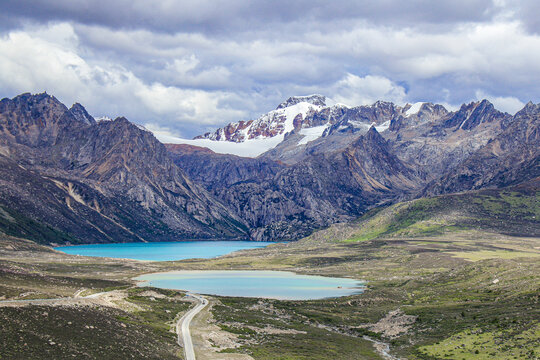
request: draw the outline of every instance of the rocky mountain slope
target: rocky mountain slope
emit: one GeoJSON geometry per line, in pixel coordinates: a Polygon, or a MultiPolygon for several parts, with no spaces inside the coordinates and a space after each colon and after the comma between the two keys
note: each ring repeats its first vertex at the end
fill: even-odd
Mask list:
{"type": "MultiPolygon", "coordinates": [[[[348,107],[341,105],[326,106],[293,116],[298,119],[298,126],[291,129],[277,146],[255,159],[219,154],[199,149],[194,152],[186,151],[184,145],[178,145],[172,156],[177,164],[184,169],[190,177],[197,179],[249,223],[253,238],[260,239],[277,237],[288,239],[299,238],[314,229],[339,221],[346,221],[361,214],[377,204],[415,197],[432,182],[451,173],[476,152],[484,148],[498,137],[509,137],[502,132],[514,133],[519,119],[495,109],[489,101],[484,100],[463,105],[458,111],[450,112],[439,104],[421,103],[401,107],[381,101],[369,106],[348,107]],[[236,175],[240,168],[242,176],[236,175]]],[[[292,110],[306,98],[297,97],[280,104],[278,108],[292,110]]],[[[435,189],[431,194],[443,193],[442,189],[435,189]]],[[[525,142],[524,147],[533,145],[525,142]]],[[[324,97],[314,97],[322,101],[324,97]]]]}
{"type": "Polygon", "coordinates": [[[529,104],[514,116],[498,111],[486,100],[465,104],[456,111],[449,111],[439,104],[423,103],[401,106],[381,101],[368,106],[351,107],[334,103],[323,96],[292,97],[256,120],[231,124],[201,137],[200,141],[236,144],[272,141],[272,148],[255,158],[216,153],[206,148],[183,144],[162,144],[148,131],[123,119],[96,121],[79,103],[67,108],[51,95],[24,95],[0,101],[0,227],[3,232],[44,242],[75,242],[150,241],[180,239],[248,238],[254,240],[295,240],[333,223],[354,219],[374,207],[420,196],[442,194],[474,189],[497,188],[518,184],[540,176],[538,156],[540,105],[529,104]]]}
{"type": "Polygon", "coordinates": [[[251,159],[217,154],[200,150],[189,152],[182,147],[167,145],[176,163],[185,169],[190,177],[197,179],[208,179],[204,183],[212,192],[249,224],[252,238],[258,240],[279,238],[289,240],[296,239],[311,233],[313,229],[323,227],[337,221],[347,221],[361,214],[374,205],[389,200],[413,190],[418,186],[419,179],[415,171],[391,153],[388,142],[372,127],[368,132],[358,137],[352,144],[341,151],[311,156],[304,161],[291,165],[286,165],[266,159],[251,159]],[[234,174],[241,172],[242,176],[231,177],[231,171],[219,171],[232,165],[235,170],[234,174]]]}
{"type": "Polygon", "coordinates": [[[2,199],[0,205],[8,214],[16,212],[68,236],[75,241],[95,242],[126,241],[149,241],[194,238],[232,238],[245,237],[246,228],[243,222],[204,189],[190,180],[170,159],[164,146],[149,132],[120,117],[113,121],[96,122],[78,103],[69,110],[55,98],[46,94],[33,95],[24,94],[13,99],[3,99],[0,103],[0,149],[4,162],[17,169],[19,176],[13,177],[13,173],[3,167],[0,172],[2,199]]]}

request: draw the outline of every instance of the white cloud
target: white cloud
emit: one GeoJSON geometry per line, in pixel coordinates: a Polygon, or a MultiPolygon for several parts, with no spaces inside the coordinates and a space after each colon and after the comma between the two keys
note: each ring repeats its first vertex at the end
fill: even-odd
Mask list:
{"type": "MultiPolygon", "coordinates": [[[[540,36],[527,33],[520,22],[507,16],[498,16],[490,22],[465,22],[439,28],[405,27],[380,26],[364,21],[351,22],[347,27],[339,25],[323,28],[311,22],[290,32],[270,27],[264,31],[254,31],[251,36],[243,34],[231,37],[214,37],[210,34],[182,32],[166,34],[154,33],[149,30],[117,30],[94,26],[77,26],[88,46],[100,48],[109,53],[119,52],[115,58],[141,78],[156,80],[167,86],[183,86],[247,94],[266,93],[282,94],[286,97],[299,93],[318,92],[328,94],[328,88],[351,73],[383,76],[393,82],[404,83],[410,96],[419,101],[462,103],[474,98],[476,89],[503,89],[505,95],[519,98],[540,93],[540,85],[535,79],[540,73],[540,36]],[[444,89],[450,89],[450,97],[445,97],[444,89]]],[[[267,112],[268,103],[279,103],[282,99],[277,97],[259,104],[257,112],[267,112]]]]}
{"type": "Polygon", "coordinates": [[[487,94],[482,91],[478,90],[476,93],[476,99],[479,100],[486,99],[490,101],[495,107],[497,109],[504,112],[508,112],[509,114],[514,115],[518,111],[522,109],[526,104],[515,97],[508,97],[494,96],[487,94]]]}
{"type": "Polygon", "coordinates": [[[192,55],[183,57],[179,59],[175,59],[171,62],[167,63],[163,71],[164,75],[170,78],[176,85],[206,87],[226,87],[230,82],[231,73],[226,67],[220,66],[213,66],[207,70],[200,67],[200,61],[193,53],[192,55]]]}
{"type": "Polygon", "coordinates": [[[345,78],[337,82],[333,87],[331,96],[335,101],[346,104],[351,106],[371,104],[378,100],[390,101],[399,104],[404,104],[406,93],[404,88],[394,83],[385,77],[368,75],[364,77],[360,77],[353,74],[347,74],[345,78]]]}
{"type": "MultiPolygon", "coordinates": [[[[124,115],[135,122],[156,124],[189,137],[233,121],[255,118],[271,109],[289,96],[310,93],[321,93],[351,105],[368,104],[380,99],[399,103],[425,101],[457,105],[475,99],[478,91],[489,94],[499,108],[512,111],[523,101],[540,101],[540,35],[528,32],[519,11],[512,11],[510,1],[501,1],[473,16],[468,13],[478,8],[462,0],[461,6],[445,3],[425,10],[440,15],[450,11],[447,21],[424,19],[426,12],[412,13],[419,5],[387,2],[358,8],[359,14],[352,15],[330,5],[324,7],[328,12],[337,11],[334,17],[307,6],[306,10],[315,17],[300,17],[275,11],[274,22],[254,27],[228,17],[227,13],[193,5],[196,13],[201,15],[199,31],[174,21],[169,22],[175,31],[155,31],[160,19],[152,17],[150,13],[168,12],[166,8],[152,9],[148,14],[141,13],[146,20],[130,26],[104,19],[88,18],[47,25],[25,25],[0,37],[0,91],[3,96],[13,96],[22,92],[39,92],[46,90],[68,104],[78,100],[95,115],[124,115]],[[416,20],[404,26],[384,22],[387,15],[398,22],[404,18],[416,20]],[[250,31],[227,28],[220,31],[219,26],[230,22],[243,26],[250,31]],[[377,19],[370,19],[363,11],[378,13],[377,19]]],[[[240,8],[256,13],[258,8],[239,1],[240,8]]],[[[186,16],[172,12],[171,18],[186,16]]]]}
{"type": "Polygon", "coordinates": [[[232,109],[225,103],[236,95],[221,91],[207,91],[166,86],[156,81],[150,85],[119,64],[101,64],[88,61],[78,54],[78,42],[72,27],[61,24],[45,28],[41,35],[19,31],[10,32],[7,36],[0,38],[0,73],[2,77],[0,88],[3,93],[41,92],[45,90],[54,95],[69,106],[72,102],[79,102],[86,106],[90,112],[99,115],[119,116],[124,115],[136,122],[159,121],[170,126],[182,124],[220,124],[224,121],[236,120],[246,114],[241,110],[232,109]]]}
{"type": "Polygon", "coordinates": [[[155,83],[149,86],[140,84],[134,93],[144,105],[158,115],[172,116],[179,121],[183,122],[205,124],[219,124],[224,118],[231,119],[236,119],[245,116],[245,112],[233,109],[220,105],[235,95],[221,92],[207,92],[199,90],[186,89],[182,89],[174,87],[168,87],[158,83],[155,83]]]}

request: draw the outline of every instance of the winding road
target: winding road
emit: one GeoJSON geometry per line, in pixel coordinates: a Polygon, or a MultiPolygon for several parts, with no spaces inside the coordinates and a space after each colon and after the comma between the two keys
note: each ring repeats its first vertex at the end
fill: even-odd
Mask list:
{"type": "Polygon", "coordinates": [[[192,319],[205,307],[208,305],[208,300],[200,295],[192,294],[188,293],[187,295],[196,299],[199,303],[192,309],[187,312],[177,323],[176,327],[176,331],[178,335],[178,339],[177,341],[179,345],[184,347],[185,359],[188,360],[195,360],[195,355],[191,336],[189,327],[192,319]]]}

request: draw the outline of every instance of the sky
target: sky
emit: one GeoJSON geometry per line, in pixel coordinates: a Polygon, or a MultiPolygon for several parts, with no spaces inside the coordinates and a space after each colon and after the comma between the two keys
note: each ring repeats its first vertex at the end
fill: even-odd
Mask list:
{"type": "Polygon", "coordinates": [[[175,0],[1,0],[0,5],[0,97],[13,97],[24,92],[39,93],[46,91],[68,105],[79,102],[94,116],[123,116],[150,129],[159,137],[173,136],[189,138],[232,122],[252,119],[271,110],[290,96],[318,93],[352,106],[370,104],[380,99],[401,104],[425,101],[440,103],[453,109],[464,103],[487,98],[500,110],[515,114],[527,101],[540,102],[540,4],[538,0],[377,0],[272,0],[175,0]]]}

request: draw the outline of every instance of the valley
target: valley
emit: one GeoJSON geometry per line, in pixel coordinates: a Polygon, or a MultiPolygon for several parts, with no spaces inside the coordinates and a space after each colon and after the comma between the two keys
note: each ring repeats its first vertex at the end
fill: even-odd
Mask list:
{"type": "Polygon", "coordinates": [[[532,0],[350,1],[277,0],[273,1],[115,0],[0,0],[0,360],[540,360],[540,81],[540,2],[532,0]]]}
{"type": "MultiPolygon", "coordinates": [[[[306,274],[353,277],[368,282],[364,294],[321,300],[297,301],[209,296],[210,308],[193,319],[192,328],[196,358],[207,359],[279,359],[384,358],[364,336],[389,345],[392,356],[411,359],[459,358],[474,359],[534,358],[539,351],[537,343],[540,245],[538,237],[511,236],[471,226],[484,219],[483,208],[501,208],[496,214],[509,224],[516,213],[532,217],[539,207],[522,208],[523,203],[537,204],[539,193],[510,196],[491,192],[440,197],[438,203],[451,199],[452,206],[443,206],[450,213],[486,198],[480,207],[473,207],[464,218],[446,216],[422,200],[373,211],[354,223],[334,225],[300,241],[273,245],[262,249],[246,250],[213,259],[166,262],[141,262],[129,260],[90,258],[62,254],[20,239],[3,237],[0,255],[2,293],[9,298],[47,298],[71,296],[82,288],[89,289],[85,293],[119,289],[125,298],[114,300],[114,308],[98,306],[26,306],[17,308],[26,325],[18,334],[28,344],[31,338],[37,342],[33,358],[47,358],[36,349],[48,339],[61,344],[64,340],[51,329],[37,329],[43,313],[51,314],[47,321],[55,322],[53,315],[58,311],[65,312],[64,317],[93,317],[95,329],[112,329],[125,326],[147,337],[130,343],[127,332],[116,332],[123,344],[131,344],[122,351],[146,358],[169,358],[139,346],[143,339],[170,351],[169,356],[181,356],[173,331],[176,316],[189,308],[190,300],[180,291],[142,288],[133,288],[133,277],[143,273],[188,269],[192,270],[247,269],[283,270],[306,274]],[[35,339],[36,330],[42,339],[35,339]]],[[[16,345],[6,341],[2,357],[17,349],[16,345]]],[[[59,346],[64,354],[80,354],[71,347],[59,346]]],[[[12,331],[6,322],[0,332],[5,336],[12,331]]],[[[13,308],[0,307],[3,316],[9,316],[13,308]]]]}

